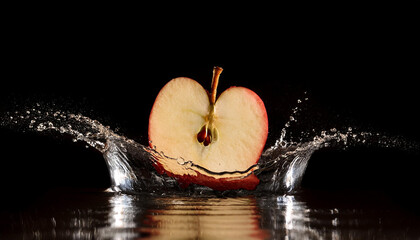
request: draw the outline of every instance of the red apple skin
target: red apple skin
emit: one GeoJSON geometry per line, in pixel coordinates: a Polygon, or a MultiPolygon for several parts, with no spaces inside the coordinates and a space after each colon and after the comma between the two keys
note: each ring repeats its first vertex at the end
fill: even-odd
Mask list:
{"type": "MultiPolygon", "coordinates": [[[[241,189],[250,190],[254,190],[260,181],[256,175],[252,173],[239,179],[237,178],[234,179],[230,178],[215,178],[209,175],[205,175],[200,173],[196,171],[196,176],[188,175],[189,174],[181,175],[177,175],[171,172],[166,170],[157,160],[153,164],[158,173],[162,175],[165,174],[170,177],[174,177],[178,181],[180,188],[186,188],[192,183],[200,185],[206,186],[213,189],[218,191],[233,190],[241,189]]],[[[264,141],[261,149],[258,156],[255,160],[254,164],[257,164],[264,149],[268,134],[268,118],[265,106],[263,102],[259,96],[253,91],[247,88],[243,87],[232,86],[225,91],[235,88],[241,88],[245,90],[252,98],[256,99],[261,109],[263,109],[264,117],[265,122],[264,123],[265,134],[263,137],[264,141]]],[[[150,136],[150,126],[149,129],[149,146],[153,149],[154,147],[151,141],[150,136]]],[[[149,123],[151,117],[153,113],[153,107],[151,113],[149,117],[149,123]]]]}
{"type": "Polygon", "coordinates": [[[213,177],[202,174],[196,171],[197,175],[196,176],[186,175],[176,175],[170,172],[165,170],[161,164],[155,161],[154,166],[158,173],[162,175],[165,174],[170,177],[174,177],[178,182],[180,187],[185,189],[192,183],[208,187],[213,189],[217,191],[234,190],[242,189],[249,190],[254,190],[259,183],[260,182],[257,176],[253,173],[252,173],[245,177],[241,179],[221,178],[217,179],[213,177]]]}

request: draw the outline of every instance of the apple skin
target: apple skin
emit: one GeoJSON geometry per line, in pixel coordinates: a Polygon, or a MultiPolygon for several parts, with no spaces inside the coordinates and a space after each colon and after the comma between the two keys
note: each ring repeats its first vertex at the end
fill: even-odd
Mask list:
{"type": "Polygon", "coordinates": [[[170,177],[176,178],[180,187],[186,189],[191,183],[196,184],[208,187],[218,191],[233,190],[243,189],[248,190],[254,190],[259,183],[260,182],[258,178],[254,173],[250,173],[250,174],[241,178],[231,178],[233,177],[219,178],[217,179],[209,175],[204,174],[197,171],[195,175],[186,174],[182,175],[177,175],[165,170],[165,168],[159,162],[155,161],[154,166],[158,173],[162,175],[165,174],[170,177]]]}
{"type": "MultiPolygon", "coordinates": [[[[253,108],[258,110],[259,118],[259,135],[258,146],[251,146],[258,150],[253,150],[253,157],[244,163],[238,161],[238,165],[242,163],[241,169],[236,169],[236,162],[230,161],[229,168],[220,168],[216,170],[208,168],[211,172],[220,173],[225,172],[244,171],[234,177],[228,174],[212,174],[205,171],[200,171],[193,168],[183,168],[180,170],[173,170],[179,167],[178,163],[172,159],[155,158],[154,165],[159,174],[164,174],[176,178],[180,186],[184,188],[188,187],[191,183],[206,186],[218,191],[239,189],[254,190],[259,183],[259,180],[253,171],[258,168],[257,164],[264,148],[268,133],[268,119],[264,104],[257,94],[251,90],[243,87],[231,87],[220,95],[218,99],[235,98],[235,93],[239,94],[239,98],[246,98],[247,101],[242,101],[242,105],[238,105],[232,112],[243,107],[249,99],[253,104],[253,108]],[[254,165],[254,167],[252,171],[245,171],[244,170],[254,165]]],[[[176,78],[167,83],[158,94],[152,109],[149,120],[149,142],[151,149],[156,148],[158,152],[162,150],[159,145],[155,146],[152,138],[157,130],[155,125],[154,116],[156,111],[156,107],[162,104],[160,98],[165,95],[164,90],[171,84],[177,81],[182,83],[182,81],[188,82],[198,88],[202,88],[201,85],[194,80],[187,78],[176,78]]],[[[209,93],[205,89],[199,90],[205,93],[205,98],[209,97],[209,93]]],[[[162,151],[166,154],[167,151],[172,149],[167,148],[162,151]]],[[[183,157],[176,154],[169,157],[183,157]]],[[[195,99],[190,99],[190,102],[194,102],[195,99]]],[[[225,108],[225,112],[230,110],[225,108]]],[[[188,159],[195,163],[193,159],[188,159]]],[[[222,159],[220,164],[224,163],[222,159]]],[[[205,164],[201,167],[207,167],[205,164]]],[[[202,97],[203,93],[199,95],[202,97]]]]}

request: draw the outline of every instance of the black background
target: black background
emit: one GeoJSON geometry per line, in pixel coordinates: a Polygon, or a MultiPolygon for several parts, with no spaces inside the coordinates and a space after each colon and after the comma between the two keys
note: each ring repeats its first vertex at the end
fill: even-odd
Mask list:
{"type": "MultiPolygon", "coordinates": [[[[301,108],[295,132],[316,130],[317,135],[322,129],[355,127],[361,131],[369,131],[391,136],[401,136],[409,142],[419,143],[418,88],[418,43],[410,14],[377,11],[325,14],[304,18],[300,15],[284,17],[282,12],[259,15],[244,13],[227,22],[212,14],[208,14],[209,23],[203,23],[196,20],[202,13],[173,13],[167,17],[119,12],[85,11],[57,11],[33,12],[29,9],[21,10],[4,17],[2,37],[2,66],[0,94],[0,113],[19,111],[38,103],[47,108],[80,113],[113,128],[118,128],[120,133],[141,143],[147,144],[148,117],[155,98],[160,90],[170,79],[181,76],[191,77],[209,89],[213,65],[224,67],[218,93],[231,86],[245,86],[255,91],[263,99],[269,115],[270,131],[267,147],[274,144],[298,99],[310,98],[301,108]]],[[[10,192],[16,206],[21,206],[49,188],[62,187],[109,187],[109,176],[101,154],[79,143],[73,143],[69,137],[55,137],[6,126],[0,128],[1,164],[1,181],[5,192],[10,192]]],[[[304,188],[325,189],[331,191],[344,191],[348,189],[374,190],[384,192],[397,202],[414,208],[419,181],[417,175],[418,149],[405,150],[358,146],[347,149],[324,149],[315,153],[310,161],[303,183],[304,188]]]]}

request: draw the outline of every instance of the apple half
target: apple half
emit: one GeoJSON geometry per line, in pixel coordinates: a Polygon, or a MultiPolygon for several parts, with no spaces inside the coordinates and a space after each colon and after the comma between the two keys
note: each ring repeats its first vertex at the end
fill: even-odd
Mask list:
{"type": "Polygon", "coordinates": [[[253,172],[258,168],[257,163],[264,148],[268,133],[268,120],[266,110],[263,102],[257,94],[251,90],[243,87],[231,87],[223,92],[216,100],[217,87],[222,68],[216,66],[213,71],[212,88],[210,94],[197,82],[189,78],[181,77],[173,79],[162,88],[155,101],[150,115],[148,132],[150,145],[155,151],[155,166],[159,173],[175,177],[182,186],[186,187],[191,183],[207,186],[216,190],[241,189],[253,190],[260,182],[253,172]]]}

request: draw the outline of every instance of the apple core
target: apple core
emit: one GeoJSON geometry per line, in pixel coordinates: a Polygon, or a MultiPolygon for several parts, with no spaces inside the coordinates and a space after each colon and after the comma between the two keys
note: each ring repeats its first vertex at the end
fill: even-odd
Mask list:
{"type": "Polygon", "coordinates": [[[204,144],[202,145],[207,146],[213,142],[211,141],[217,141],[218,136],[218,132],[216,127],[213,124],[215,104],[216,100],[217,88],[219,80],[220,74],[221,74],[223,70],[221,67],[215,66],[213,70],[212,87],[211,93],[209,97],[210,103],[209,110],[209,114],[206,118],[206,123],[201,128],[197,135],[197,139],[199,143],[204,144]]]}

